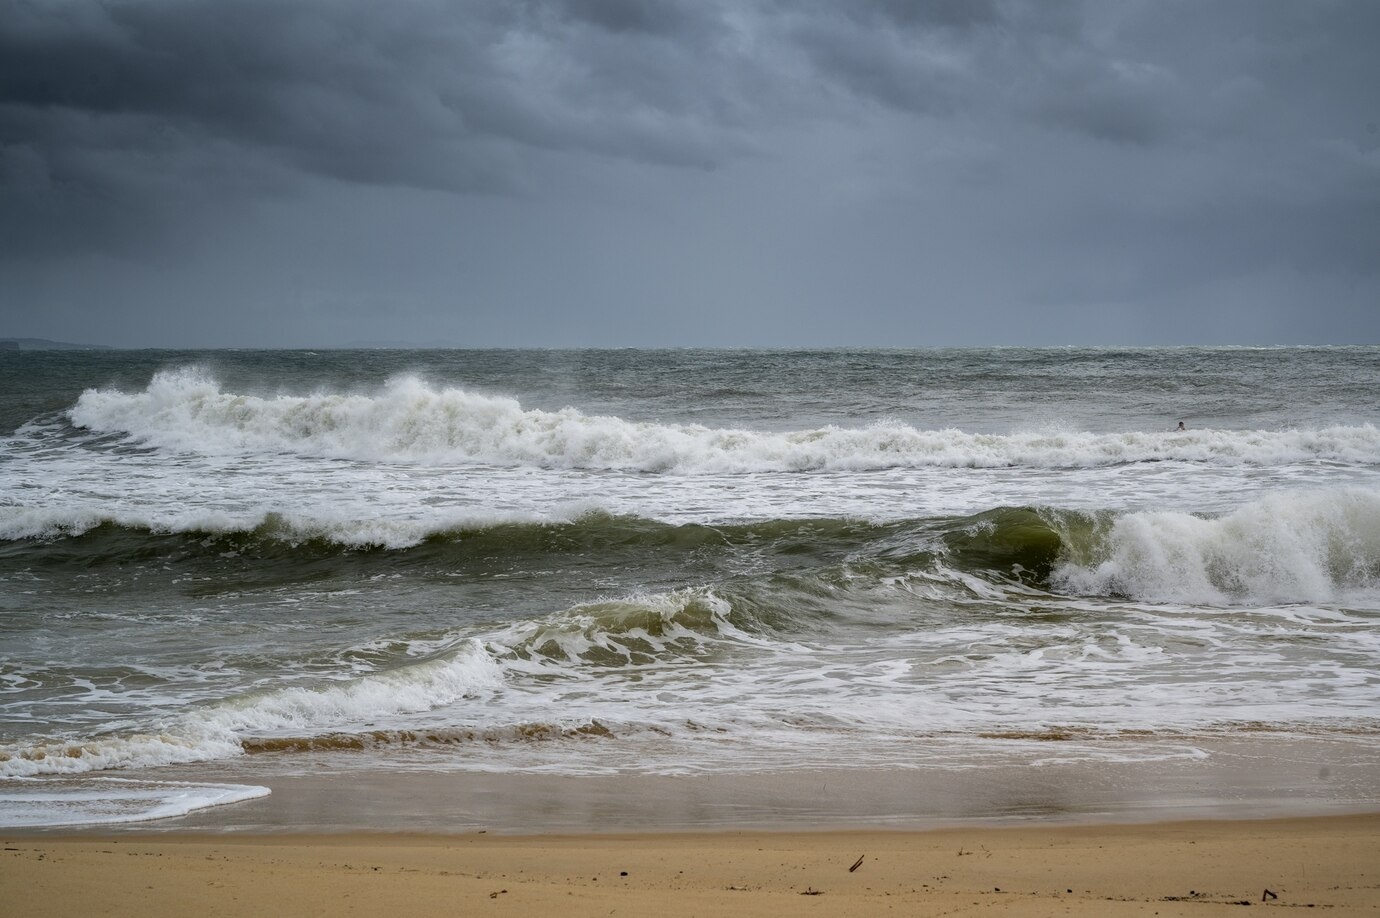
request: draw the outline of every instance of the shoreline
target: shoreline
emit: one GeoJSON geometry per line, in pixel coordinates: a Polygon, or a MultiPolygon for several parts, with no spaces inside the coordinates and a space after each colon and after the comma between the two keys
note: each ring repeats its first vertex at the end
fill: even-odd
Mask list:
{"type": "Polygon", "coordinates": [[[751,772],[705,771],[676,775],[642,773],[588,774],[439,770],[442,759],[416,760],[384,769],[352,756],[254,756],[212,763],[39,779],[30,786],[41,792],[90,792],[136,780],[177,792],[176,782],[246,785],[270,789],[267,795],[151,821],[0,829],[0,833],[46,836],[112,834],[321,834],[365,832],[552,834],[760,831],[917,830],[1014,825],[1100,825],[1211,819],[1224,820],[1303,817],[1380,811],[1380,762],[1372,736],[1259,737],[1160,741],[1157,758],[1128,759],[1118,744],[1013,744],[1007,752],[965,767],[803,767],[751,772]]]}
{"type": "Polygon", "coordinates": [[[398,912],[427,918],[487,911],[510,916],[709,915],[762,916],[920,914],[1095,918],[1134,915],[1199,918],[1250,906],[1325,909],[1332,915],[1380,915],[1380,761],[1371,736],[1251,736],[1195,741],[1196,756],[1171,755],[1183,739],[1162,740],[1161,758],[1127,761],[1117,743],[1095,744],[1102,756],[1079,758],[1094,747],[1072,743],[1014,744],[979,767],[810,768],[744,773],[574,775],[421,770],[422,758],[395,769],[364,768],[358,756],[266,756],[118,773],[123,780],[222,782],[269,786],[272,794],[153,822],[0,830],[0,890],[0,918],[84,918],[92,914],[169,918],[190,914],[236,918],[273,914],[331,917],[398,912]]]}
{"type": "Polygon", "coordinates": [[[1241,905],[1326,908],[1331,915],[1374,914],[1380,907],[1380,870],[1373,858],[1380,845],[1380,812],[1358,815],[1257,820],[1207,820],[1130,825],[982,827],[906,830],[519,835],[402,833],[185,835],[140,834],[21,837],[1,832],[0,885],[23,895],[0,897],[0,915],[65,916],[92,914],[332,915],[403,910],[409,915],[450,915],[485,908],[507,915],[714,914],[777,916],[798,914],[869,915],[892,910],[902,914],[1093,915],[1210,915],[1241,905]]]}

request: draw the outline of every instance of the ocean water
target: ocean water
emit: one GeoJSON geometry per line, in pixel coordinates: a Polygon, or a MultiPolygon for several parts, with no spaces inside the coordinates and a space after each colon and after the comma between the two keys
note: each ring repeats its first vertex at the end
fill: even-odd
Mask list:
{"type": "Polygon", "coordinates": [[[804,768],[980,769],[993,762],[1120,762],[1206,756],[1209,743],[1244,734],[1344,739],[1370,756],[1380,745],[1380,348],[725,351],[145,351],[0,353],[0,825],[55,825],[159,818],[264,794],[262,786],[211,780],[229,763],[260,777],[358,771],[525,772],[565,775],[769,773],[804,768]]]}

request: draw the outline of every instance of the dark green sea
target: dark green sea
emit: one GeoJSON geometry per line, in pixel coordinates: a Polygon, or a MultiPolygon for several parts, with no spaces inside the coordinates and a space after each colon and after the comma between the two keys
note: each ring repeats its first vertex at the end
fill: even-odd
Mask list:
{"type": "MultiPolygon", "coordinates": [[[[980,769],[994,763],[1200,761],[1217,742],[1261,732],[1342,742],[1360,759],[1380,757],[1380,348],[723,351],[0,351],[0,825],[44,825],[166,817],[255,795],[278,774],[406,771],[608,775],[767,774],[805,768],[980,769]]],[[[1349,786],[1349,802],[1380,801],[1380,786],[1349,786]]]]}

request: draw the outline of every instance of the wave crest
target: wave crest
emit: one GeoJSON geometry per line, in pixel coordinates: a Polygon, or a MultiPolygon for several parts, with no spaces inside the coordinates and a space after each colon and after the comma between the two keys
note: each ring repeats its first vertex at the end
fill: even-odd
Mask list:
{"type": "Polygon", "coordinates": [[[428,711],[502,686],[503,676],[499,666],[478,642],[469,639],[448,654],[430,660],[318,687],[293,686],[245,695],[192,711],[164,725],[160,732],[96,737],[78,741],[52,740],[33,743],[0,745],[0,777],[75,774],[125,767],[178,764],[226,758],[243,754],[245,738],[337,732],[402,715],[428,711]]]}
{"type": "MultiPolygon", "coordinates": [[[[114,564],[174,557],[181,563],[216,565],[240,555],[289,563],[350,556],[356,570],[391,571],[399,555],[450,570],[475,559],[561,556],[593,552],[612,563],[656,550],[667,558],[728,557],[748,546],[769,569],[795,571],[806,591],[844,576],[855,588],[918,572],[976,577],[1003,591],[1017,585],[1075,595],[1211,604],[1357,601],[1370,608],[1380,595],[1380,491],[1356,486],[1272,493],[1215,517],[1176,511],[1088,512],[1048,507],[999,507],[969,516],[876,522],[823,519],[772,519],[712,526],[675,523],[590,511],[564,519],[508,516],[386,521],[267,514],[154,521],[31,508],[0,508],[0,540],[34,540],[8,549],[38,566],[114,564]]],[[[784,580],[728,579],[673,593],[600,600],[572,608],[508,644],[533,650],[553,641],[551,653],[569,660],[607,652],[619,660],[645,651],[636,641],[617,650],[600,644],[611,634],[664,641],[673,632],[680,638],[782,623],[784,580]]]]}
{"type": "Polygon", "coordinates": [[[1359,487],[1272,494],[1220,517],[1206,518],[1178,512],[1135,512],[1113,517],[1085,535],[1066,537],[1063,559],[1055,566],[1050,579],[1056,590],[1082,594],[1117,594],[1143,600],[1216,604],[1344,601],[1350,594],[1380,590],[1380,493],[1359,487]]]}
{"type": "Polygon", "coordinates": [[[1370,424],[1306,430],[1091,433],[1081,432],[968,433],[957,429],[927,430],[891,421],[858,428],[827,427],[784,433],[630,421],[618,417],[587,415],[572,407],[556,411],[526,409],[515,399],[433,386],[414,376],[397,377],[376,393],[265,397],[224,392],[215,380],[195,368],[158,372],[144,391],[87,390],[67,414],[73,424],[98,433],[123,435],[147,446],[196,453],[288,452],[321,457],[445,464],[461,463],[693,473],[883,469],[901,467],[1092,467],[1165,460],[1268,465],[1322,460],[1366,464],[1380,462],[1380,431],[1370,424]]]}

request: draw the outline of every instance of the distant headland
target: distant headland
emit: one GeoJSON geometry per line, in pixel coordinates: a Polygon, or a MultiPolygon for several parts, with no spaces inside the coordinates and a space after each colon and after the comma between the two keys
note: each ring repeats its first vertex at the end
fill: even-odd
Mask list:
{"type": "Polygon", "coordinates": [[[81,344],[57,341],[39,338],[0,338],[0,351],[55,350],[111,350],[111,346],[103,345],[81,344]]]}

